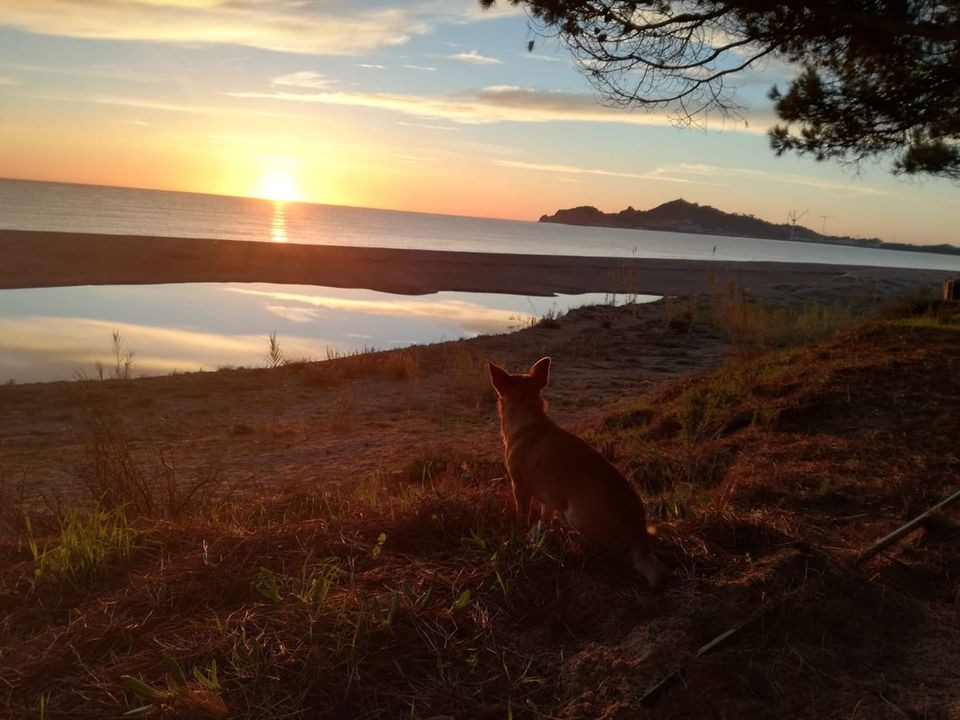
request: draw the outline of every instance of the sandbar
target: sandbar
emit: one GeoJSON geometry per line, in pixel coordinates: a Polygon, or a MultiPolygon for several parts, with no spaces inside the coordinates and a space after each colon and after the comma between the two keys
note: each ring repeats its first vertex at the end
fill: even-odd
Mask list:
{"type": "Polygon", "coordinates": [[[627,293],[658,295],[685,295],[710,291],[721,283],[733,283],[747,290],[761,292],[784,288],[832,288],[853,283],[883,295],[886,289],[901,294],[906,288],[933,289],[951,274],[947,271],[833,265],[809,263],[749,262],[465,252],[273,243],[267,242],[13,230],[0,230],[0,289],[90,285],[114,285],[213,282],[258,282],[366,289],[399,294],[419,295],[451,291],[549,296],[554,294],[627,293]]]}

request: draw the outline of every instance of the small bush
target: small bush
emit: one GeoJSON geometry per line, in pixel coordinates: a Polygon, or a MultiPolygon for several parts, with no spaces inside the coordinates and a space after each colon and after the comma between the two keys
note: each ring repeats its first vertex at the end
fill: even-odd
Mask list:
{"type": "Polygon", "coordinates": [[[709,296],[707,300],[706,316],[711,324],[725,334],[740,351],[750,351],[799,346],[832,336],[841,328],[850,324],[861,317],[850,308],[837,305],[828,306],[813,304],[802,307],[771,306],[761,299],[751,299],[739,287],[731,286],[726,290],[709,296]]]}
{"type": "Polygon", "coordinates": [[[91,400],[85,409],[84,422],[87,437],[85,452],[75,471],[82,488],[95,506],[104,510],[122,509],[132,516],[177,518],[194,512],[205,505],[218,493],[225,492],[227,483],[215,458],[186,474],[177,467],[175,447],[144,448],[136,443],[119,415],[105,404],[91,400]]]}

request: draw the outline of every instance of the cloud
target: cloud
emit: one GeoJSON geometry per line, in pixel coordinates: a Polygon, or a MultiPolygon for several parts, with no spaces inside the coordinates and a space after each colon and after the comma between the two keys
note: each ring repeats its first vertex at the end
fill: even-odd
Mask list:
{"type": "Polygon", "coordinates": [[[687,164],[683,163],[658,167],[643,173],[632,173],[613,171],[600,168],[588,168],[570,165],[533,163],[509,160],[499,160],[492,163],[501,167],[573,176],[580,175],[606,176],[662,182],[721,186],[730,184],[726,180],[737,178],[745,178],[766,183],[771,182],[812,188],[850,197],[890,195],[888,191],[864,185],[847,184],[795,174],[784,174],[746,168],[727,167],[704,164],[687,164]]]}
{"type": "Polygon", "coordinates": [[[153,41],[158,42],[235,44],[276,51],[332,55],[355,54],[377,48],[405,43],[411,36],[426,32],[430,24],[413,8],[359,8],[354,4],[306,3],[289,0],[249,0],[245,2],[223,2],[219,0],[5,0],[1,24],[34,33],[96,39],[153,41]]]}
{"type": "Polygon", "coordinates": [[[536,61],[553,63],[562,62],[570,62],[569,58],[563,58],[543,55],[532,52],[527,52],[523,54],[526,59],[536,61]]]}
{"type": "MultiPolygon", "coordinates": [[[[496,85],[444,96],[427,96],[375,93],[330,91],[313,93],[276,92],[232,92],[227,95],[240,98],[271,99],[279,101],[375,108],[433,120],[441,119],[463,124],[480,124],[504,122],[592,122],[650,126],[675,126],[669,113],[632,111],[598,103],[593,94],[550,91],[507,85],[496,85]]],[[[753,120],[749,126],[741,122],[722,121],[711,125],[711,129],[756,133],[766,132],[764,123],[753,120]]]]}
{"type": "MultiPolygon", "coordinates": [[[[463,4],[446,0],[427,0],[421,3],[421,8],[434,14],[441,15],[450,23],[461,24],[487,20],[494,20],[506,17],[520,16],[524,14],[522,7],[515,6],[505,0],[501,1],[486,9],[481,8],[477,2],[472,2],[463,4]]],[[[456,46],[456,43],[448,42],[449,46],[456,46]]]]}
{"type": "Polygon", "coordinates": [[[592,94],[545,91],[531,88],[498,85],[471,92],[448,96],[423,96],[388,93],[372,93],[331,91],[311,93],[283,92],[233,92],[228,95],[240,98],[271,99],[279,101],[374,108],[396,112],[421,118],[440,119],[466,124],[476,124],[506,122],[549,122],[553,121],[617,123],[635,125],[670,125],[671,121],[667,114],[633,112],[598,104],[592,94]]]}
{"type": "Polygon", "coordinates": [[[0,85],[19,85],[19,80],[13,77],[9,76],[4,76],[0,75],[0,85]]]}
{"type": "Polygon", "coordinates": [[[483,12],[475,1],[451,3],[447,0],[422,0],[403,4],[398,7],[363,7],[361,3],[307,2],[300,0],[4,0],[0,24],[33,33],[95,39],[185,43],[234,44],[281,52],[327,55],[354,55],[377,48],[402,44],[440,24],[462,24],[518,14],[519,10],[501,2],[491,12],[483,12]]]}
{"type": "Polygon", "coordinates": [[[277,77],[272,80],[272,84],[285,87],[291,87],[317,89],[322,89],[327,87],[333,82],[321,74],[310,71],[300,71],[277,77]]]}
{"type": "Polygon", "coordinates": [[[447,56],[451,59],[472,64],[481,65],[502,64],[502,61],[497,58],[481,55],[475,49],[468,52],[462,52],[447,56]]]}
{"type": "Polygon", "coordinates": [[[645,173],[628,173],[595,168],[586,168],[577,166],[554,164],[543,164],[504,160],[499,160],[492,164],[502,167],[553,173],[578,175],[583,174],[649,180],[660,182],[668,182],[702,184],[717,184],[683,178],[670,177],[656,170],[645,173]]]}
{"type": "Polygon", "coordinates": [[[412,64],[403,64],[402,67],[415,70],[432,72],[436,71],[436,67],[428,66],[424,66],[412,64]]]}
{"type": "Polygon", "coordinates": [[[795,174],[779,173],[746,168],[728,167],[705,164],[681,164],[658,168],[656,172],[670,173],[676,175],[717,178],[746,178],[768,182],[774,182],[813,188],[833,193],[839,193],[849,197],[890,195],[889,191],[861,184],[843,183],[795,174]]]}
{"type": "MultiPolygon", "coordinates": [[[[117,64],[96,64],[77,66],[43,65],[19,63],[0,63],[0,67],[26,73],[35,74],[33,73],[103,78],[125,82],[136,82],[155,83],[164,81],[163,75],[147,72],[141,69],[135,69],[117,64]]],[[[0,26],[4,25],[0,19],[0,26]]]]}
{"type": "Polygon", "coordinates": [[[396,124],[401,126],[419,128],[440,131],[459,131],[459,128],[454,127],[423,123],[416,123],[400,121],[397,121],[396,124]]]}
{"type": "Polygon", "coordinates": [[[360,63],[355,66],[366,69],[387,70],[388,68],[387,66],[380,64],[376,64],[360,63]]]}
{"type": "Polygon", "coordinates": [[[239,114],[250,115],[262,117],[274,117],[297,118],[302,116],[297,114],[246,108],[172,103],[134,97],[106,95],[55,95],[35,94],[28,97],[36,99],[60,102],[70,102],[100,104],[139,109],[206,115],[212,115],[224,117],[239,114]]]}

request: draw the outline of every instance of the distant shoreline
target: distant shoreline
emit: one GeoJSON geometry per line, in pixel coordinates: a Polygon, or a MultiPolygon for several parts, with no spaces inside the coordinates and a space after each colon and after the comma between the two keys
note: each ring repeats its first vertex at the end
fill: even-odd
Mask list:
{"type": "Polygon", "coordinates": [[[878,292],[897,286],[936,287],[951,271],[797,263],[591,257],[396,249],[223,240],[10,230],[0,230],[0,289],[92,285],[159,284],[201,282],[257,282],[359,288],[405,295],[420,295],[451,291],[543,296],[588,293],[630,293],[656,295],[685,295],[709,291],[719,280],[756,291],[783,286],[810,288],[830,286],[853,277],[876,286],[878,292]]]}
{"type": "Polygon", "coordinates": [[[927,253],[954,256],[960,255],[960,246],[947,244],[925,245],[885,241],[875,238],[827,235],[795,223],[774,223],[749,215],[726,212],[710,206],[686,201],[680,198],[645,211],[630,207],[615,213],[606,213],[593,206],[581,206],[558,210],[552,215],[542,215],[538,222],[586,227],[598,227],[631,230],[663,231],[696,235],[707,235],[807,243],[868,249],[927,253]]]}

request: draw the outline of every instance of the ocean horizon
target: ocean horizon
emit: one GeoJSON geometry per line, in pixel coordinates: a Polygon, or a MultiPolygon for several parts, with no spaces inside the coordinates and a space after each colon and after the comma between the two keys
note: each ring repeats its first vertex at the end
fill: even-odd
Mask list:
{"type": "Polygon", "coordinates": [[[5,229],[217,239],[452,251],[588,256],[820,263],[825,264],[960,270],[960,256],[791,241],[658,231],[576,226],[549,223],[297,202],[279,202],[263,199],[159,190],[0,178],[0,227],[5,229]]]}

